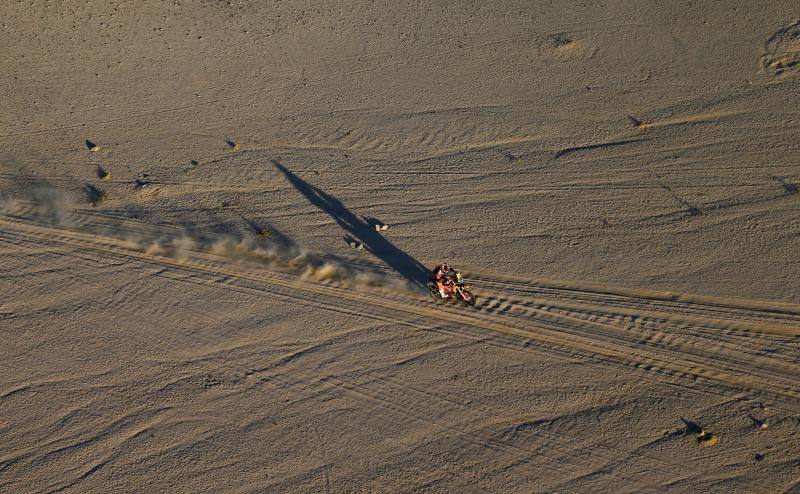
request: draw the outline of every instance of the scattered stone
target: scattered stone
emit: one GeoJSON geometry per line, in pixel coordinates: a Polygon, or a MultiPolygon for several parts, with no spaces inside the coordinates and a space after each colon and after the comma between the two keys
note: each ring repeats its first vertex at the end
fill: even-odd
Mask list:
{"type": "Polygon", "coordinates": [[[768,428],[768,424],[766,420],[767,419],[760,419],[755,416],[751,413],[748,415],[751,420],[752,421],[754,426],[758,429],[763,429],[761,430],[768,428]]]}
{"type": "Polygon", "coordinates": [[[229,139],[225,141],[227,142],[226,143],[231,150],[235,152],[239,151],[241,149],[239,144],[229,139]]]}
{"type": "Polygon", "coordinates": [[[388,230],[389,226],[381,221],[371,217],[366,216],[363,217],[364,221],[373,226],[374,230],[379,232],[388,230]]]}
{"type": "Polygon", "coordinates": [[[98,167],[97,172],[98,177],[104,181],[109,181],[111,177],[111,173],[103,168],[104,167],[98,167]]]}
{"type": "Polygon", "coordinates": [[[647,127],[647,123],[629,115],[625,116],[633,126],[639,128],[643,128],[647,127]]]}
{"type": "Polygon", "coordinates": [[[717,444],[719,440],[719,436],[709,432],[701,431],[697,437],[697,441],[701,446],[708,447],[713,446],[717,444]]]}
{"type": "Polygon", "coordinates": [[[765,459],[765,455],[764,454],[756,453],[754,456],[754,460],[758,462],[760,462],[764,460],[765,459]]]}
{"type": "Polygon", "coordinates": [[[93,152],[96,152],[100,150],[100,146],[87,139],[85,142],[86,148],[93,152]]]}
{"type": "Polygon", "coordinates": [[[136,179],[134,184],[136,189],[142,189],[150,186],[152,182],[145,181],[140,179],[136,179]]]}
{"type": "Polygon", "coordinates": [[[565,33],[559,33],[550,37],[551,42],[556,48],[565,47],[571,45],[575,41],[565,33]]]}
{"type": "Polygon", "coordinates": [[[503,155],[509,162],[515,165],[520,165],[524,164],[524,162],[522,158],[515,155],[509,152],[504,152],[503,155]]]}
{"type": "Polygon", "coordinates": [[[103,190],[96,187],[90,184],[85,184],[84,190],[89,200],[93,206],[97,206],[101,203],[105,201],[109,198],[107,193],[103,190]]]}
{"type": "Polygon", "coordinates": [[[268,230],[264,229],[260,229],[256,232],[259,236],[267,238],[271,238],[272,236],[271,232],[268,230]]]}
{"type": "Polygon", "coordinates": [[[681,417],[681,419],[685,425],[688,433],[695,434],[697,442],[702,446],[707,447],[716,445],[720,437],[710,432],[705,431],[704,428],[697,423],[681,417]]]}
{"type": "MultiPolygon", "coordinates": [[[[796,194],[800,191],[800,187],[795,184],[787,182],[785,178],[780,177],[776,176],[770,176],[779,183],[784,190],[787,195],[792,195],[796,194]]],[[[767,409],[764,406],[763,409],[767,409]]]]}
{"type": "Polygon", "coordinates": [[[195,167],[199,165],[199,161],[194,159],[190,161],[190,164],[195,167]]]}
{"type": "Polygon", "coordinates": [[[351,240],[348,244],[351,248],[362,251],[364,250],[364,245],[362,242],[354,241],[356,240],[351,240]]]}

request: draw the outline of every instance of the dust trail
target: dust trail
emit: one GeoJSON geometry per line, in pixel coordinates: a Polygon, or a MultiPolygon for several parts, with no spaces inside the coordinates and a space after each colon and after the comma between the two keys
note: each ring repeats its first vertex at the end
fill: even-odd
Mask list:
{"type": "Polygon", "coordinates": [[[169,229],[154,225],[146,225],[143,232],[141,223],[134,228],[124,219],[108,224],[100,225],[83,221],[76,217],[80,212],[64,193],[44,183],[26,184],[21,194],[13,195],[0,191],[0,213],[100,237],[115,239],[137,250],[151,254],[179,260],[188,260],[197,254],[213,255],[230,262],[250,265],[297,276],[304,279],[322,282],[334,282],[347,286],[382,287],[405,291],[411,289],[404,282],[379,273],[363,270],[325,259],[296,245],[271,240],[267,238],[251,239],[245,234],[212,234],[188,233],[180,227],[169,229]]]}
{"type": "Polygon", "coordinates": [[[0,190],[0,214],[22,214],[38,221],[54,225],[59,225],[67,222],[70,209],[68,198],[63,192],[42,181],[36,181],[26,185],[23,189],[21,194],[15,195],[0,190]]]}
{"type": "Polygon", "coordinates": [[[234,262],[259,266],[283,273],[297,275],[304,279],[316,281],[332,281],[348,286],[365,286],[403,288],[402,282],[380,274],[357,269],[332,261],[324,259],[297,246],[280,244],[264,239],[256,241],[233,235],[221,236],[200,239],[186,235],[166,236],[160,238],[135,240],[129,237],[125,240],[138,242],[142,250],[150,254],[168,257],[178,260],[190,259],[194,253],[210,254],[234,262]]]}

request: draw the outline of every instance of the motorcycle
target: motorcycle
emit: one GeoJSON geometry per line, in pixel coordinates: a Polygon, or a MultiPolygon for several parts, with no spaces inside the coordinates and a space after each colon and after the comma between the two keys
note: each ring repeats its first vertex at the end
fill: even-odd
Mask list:
{"type": "Polygon", "coordinates": [[[429,289],[432,297],[438,301],[451,300],[458,300],[467,306],[474,306],[477,300],[470,290],[470,286],[462,282],[455,282],[444,285],[444,296],[440,291],[437,283],[432,280],[429,286],[429,289]]]}

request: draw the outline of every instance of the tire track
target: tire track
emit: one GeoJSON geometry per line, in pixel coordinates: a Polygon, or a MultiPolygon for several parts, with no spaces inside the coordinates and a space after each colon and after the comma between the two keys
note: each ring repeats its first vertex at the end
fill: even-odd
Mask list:
{"type": "MultiPolygon", "coordinates": [[[[282,296],[293,301],[304,301],[310,306],[320,308],[320,296],[332,294],[323,305],[327,310],[334,310],[407,325],[416,329],[437,331],[462,337],[486,338],[486,330],[500,330],[481,323],[471,323],[472,334],[459,329],[451,330],[454,317],[463,315],[455,313],[439,318],[438,325],[425,324],[439,311],[431,309],[426,301],[406,297],[398,299],[410,306],[403,310],[370,300],[366,301],[357,292],[351,297],[342,296],[347,289],[333,285],[311,285],[288,276],[275,273],[262,273],[251,275],[235,271],[231,266],[226,266],[212,256],[196,254],[197,259],[179,261],[135,251],[135,247],[117,239],[103,238],[56,229],[31,225],[16,221],[0,220],[0,225],[5,227],[2,236],[11,241],[37,244],[55,241],[66,245],[163,266],[190,273],[187,281],[218,287],[220,283],[261,294],[266,290],[273,295],[288,289],[282,296]],[[243,282],[253,287],[237,286],[243,282]]],[[[376,402],[397,412],[415,417],[409,420],[425,420],[425,414],[415,413],[413,405],[420,401],[419,397],[403,399],[404,406],[398,406],[391,398],[399,392],[414,396],[413,388],[387,384],[379,385],[376,390],[374,380],[359,384],[334,376],[325,376],[327,380],[348,392],[376,402]]],[[[470,447],[482,448],[491,445],[490,449],[502,460],[513,456],[515,465],[525,464],[525,459],[537,452],[497,443],[498,438],[481,433],[449,427],[464,437],[470,447]]],[[[305,379],[317,378],[280,367],[278,375],[273,365],[264,369],[249,369],[250,374],[273,379],[282,374],[299,375],[305,379]]],[[[545,430],[535,431],[548,441],[559,442],[563,437],[552,439],[545,430]]],[[[564,454],[571,458],[584,458],[569,449],[564,454]]],[[[519,343],[519,334],[512,331],[500,331],[513,337],[519,343]]],[[[461,405],[479,416],[482,412],[478,408],[461,405]]],[[[453,401],[433,395],[434,400],[453,401]]],[[[651,459],[664,462],[669,460],[655,457],[651,459]]],[[[604,446],[606,453],[613,452],[604,446]]],[[[162,270],[166,276],[170,271],[162,270]]],[[[526,340],[532,336],[526,333],[526,340]]],[[[603,455],[606,460],[613,459],[603,455]]]]}
{"type": "MultiPolygon", "coordinates": [[[[427,415],[421,411],[416,413],[413,401],[405,401],[399,406],[395,400],[390,398],[391,394],[378,392],[363,384],[353,383],[335,376],[319,377],[287,369],[283,366],[275,367],[274,365],[264,369],[249,369],[244,366],[226,366],[254,377],[259,377],[263,380],[275,380],[294,387],[304,382],[307,389],[314,393],[315,385],[310,382],[315,381],[321,384],[330,383],[363,401],[378,403],[382,409],[389,409],[406,416],[406,420],[412,422],[424,422],[434,425],[443,431],[456,432],[460,438],[456,442],[457,449],[478,452],[484,457],[486,456],[485,448],[495,452],[498,457],[495,461],[503,461],[505,454],[517,453],[527,457],[536,452],[522,450],[498,443],[498,439],[486,434],[462,429],[426,419],[427,415]],[[287,375],[297,378],[288,380],[287,375]]],[[[548,458],[543,459],[554,464],[550,470],[557,471],[562,465],[563,459],[557,462],[548,458]]],[[[455,480],[465,473],[457,472],[447,475],[455,480]]],[[[162,339],[163,346],[178,350],[175,346],[162,339]]],[[[204,284],[219,287],[218,279],[204,284]]],[[[309,305],[318,308],[318,303],[314,300],[308,300],[309,305]]],[[[471,474],[472,479],[477,483],[481,478],[471,474]]],[[[563,450],[566,459],[570,454],[570,450],[563,450]]],[[[572,467],[588,468],[588,466],[577,464],[572,467]]],[[[253,291],[263,296],[263,289],[253,291]]],[[[195,278],[190,282],[198,282],[195,278]]],[[[475,484],[466,484],[473,487],[475,484]]]]}
{"type": "MultiPolygon", "coordinates": [[[[470,278],[483,289],[489,289],[499,293],[498,303],[522,305],[526,304],[562,308],[596,315],[614,317],[629,317],[641,321],[682,324],[742,336],[800,336],[800,305],[729,300],[710,297],[694,297],[664,292],[640,293],[636,290],[588,288],[577,285],[552,284],[511,279],[482,273],[470,273],[470,278]],[[676,317],[676,314],[685,314],[692,319],[676,317]],[[508,299],[510,295],[515,295],[518,300],[508,299]],[[756,324],[742,324],[743,320],[756,324]]],[[[131,218],[127,210],[77,209],[70,213],[65,213],[62,221],[65,226],[75,226],[93,233],[103,235],[124,228],[126,234],[132,232],[147,237],[163,237],[166,229],[175,236],[186,235],[184,230],[164,224],[155,225],[131,218]],[[108,224],[106,220],[117,221],[121,224],[108,224]],[[92,221],[90,217],[96,217],[99,221],[92,221]]],[[[391,274],[389,269],[372,263],[334,255],[319,254],[319,256],[364,271],[391,274]]],[[[37,214],[37,205],[20,202],[7,216],[30,223],[37,214]]],[[[46,227],[53,222],[33,220],[35,224],[46,227]]]]}
{"type": "Polygon", "coordinates": [[[330,285],[312,284],[291,276],[265,272],[243,273],[221,263],[222,259],[211,254],[193,253],[191,260],[177,260],[141,252],[135,243],[26,224],[18,221],[3,219],[0,223],[5,228],[30,237],[75,244],[87,249],[234,280],[262,283],[292,299],[301,298],[331,310],[343,311],[388,322],[395,321],[400,316],[417,329],[426,329],[432,326],[419,321],[433,321],[442,326],[456,325],[460,331],[475,334],[495,333],[534,342],[540,346],[644,370],[727,387],[737,393],[743,391],[767,396],[774,400],[795,406],[800,402],[800,394],[792,385],[796,373],[773,371],[768,375],[732,359],[722,359],[686,352],[685,347],[671,348],[640,345],[640,341],[631,341],[615,326],[593,322],[589,324],[577,317],[567,316],[552,317],[543,311],[536,312],[537,320],[476,311],[467,314],[444,308],[434,309],[423,301],[386,295],[381,297],[370,297],[356,290],[330,285]]]}

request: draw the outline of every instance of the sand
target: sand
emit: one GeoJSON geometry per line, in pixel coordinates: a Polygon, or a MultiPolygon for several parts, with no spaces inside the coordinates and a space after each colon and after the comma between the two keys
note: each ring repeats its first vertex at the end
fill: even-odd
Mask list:
{"type": "Polygon", "coordinates": [[[797,492],[800,487],[800,91],[800,21],[795,2],[436,2],[164,1],[0,2],[0,492],[460,493],[797,492]],[[426,272],[443,259],[461,269],[479,300],[474,308],[434,301],[425,293],[426,272]]]}

